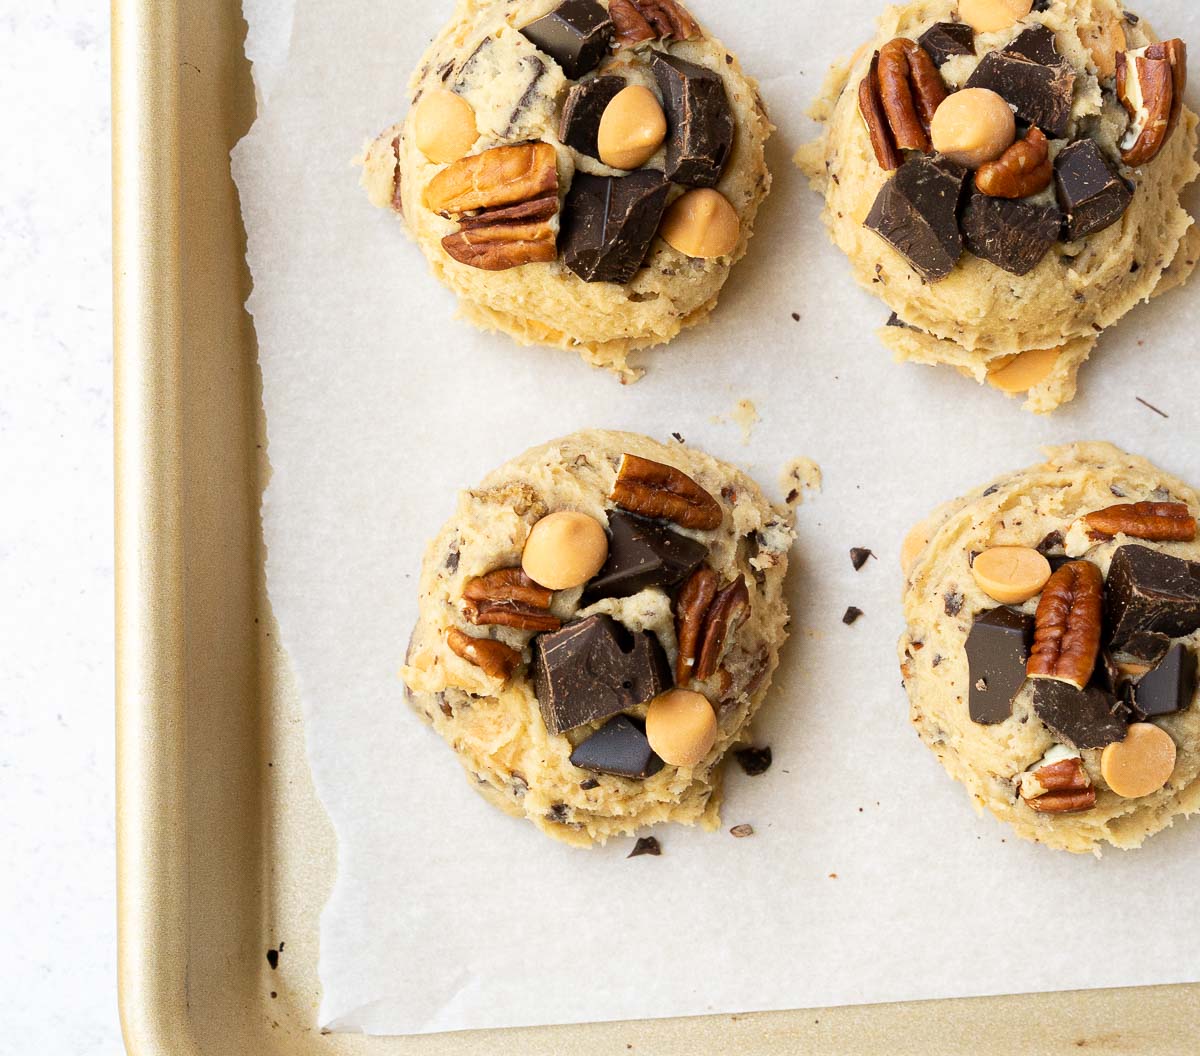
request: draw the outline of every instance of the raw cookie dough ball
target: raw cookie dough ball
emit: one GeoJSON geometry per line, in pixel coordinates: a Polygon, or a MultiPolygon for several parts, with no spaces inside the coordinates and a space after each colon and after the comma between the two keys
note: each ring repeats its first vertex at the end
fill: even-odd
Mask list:
{"type": "Polygon", "coordinates": [[[1200,696],[1196,688],[1200,642],[1200,542],[1195,535],[1200,498],[1194,489],[1144,460],[1104,443],[1081,443],[1047,450],[1047,461],[1004,477],[936,510],[913,538],[925,540],[907,573],[904,607],[907,628],[898,647],[912,723],[950,775],[965,785],[974,803],[1007,822],[1024,838],[1075,852],[1098,852],[1104,843],[1132,849],[1180,816],[1200,811],[1200,696]],[[1037,550],[1055,571],[1037,593],[1003,606],[987,588],[991,580],[971,567],[997,547],[1037,550]]]}
{"type": "Polygon", "coordinates": [[[459,296],[463,316],[483,329],[503,331],[521,343],[563,347],[631,382],[642,375],[630,354],[666,342],[710,315],[733,265],[745,254],[759,206],[770,188],[764,145],[772,130],[755,83],[743,73],[735,56],[691,18],[680,0],[623,0],[611,14],[608,0],[460,0],[455,15],[425,54],[410,83],[410,115],[367,146],[361,176],[371,202],[400,214],[436,276],[459,296]],[[692,253],[658,237],[664,213],[676,198],[697,187],[721,194],[720,245],[704,242],[692,253]],[[474,189],[471,199],[445,194],[447,187],[474,189]]]}
{"type": "Polygon", "coordinates": [[[1184,282],[1195,266],[1198,235],[1180,197],[1196,176],[1197,119],[1178,93],[1186,64],[1180,42],[1159,43],[1146,22],[1127,17],[1120,0],[1056,0],[1037,11],[1021,0],[921,0],[885,9],[877,34],[847,65],[834,69],[812,113],[827,124],[824,138],[800,149],[795,158],[825,198],[824,219],[832,240],[848,255],[859,283],[886,302],[893,315],[879,336],[899,360],[948,365],[1009,395],[1024,394],[1028,410],[1047,413],[1075,396],[1077,373],[1103,332],[1141,302],[1184,282]],[[1118,67],[1140,70],[1171,93],[1160,111],[1166,120],[1147,124],[1138,81],[1117,78],[1118,67]],[[1000,96],[1015,114],[1017,142],[995,157],[1009,130],[998,109],[981,110],[977,126],[959,119],[981,92],[1000,96]],[[969,168],[965,171],[935,154],[895,150],[896,142],[917,142],[923,127],[931,130],[933,145],[969,168]],[[917,42],[916,59],[897,60],[917,42]]]}
{"type": "Polygon", "coordinates": [[[577,433],[517,456],[460,497],[457,511],[428,548],[421,575],[418,619],[401,673],[412,704],[456,751],[475,788],[509,814],[526,817],[550,835],[582,847],[665,821],[718,826],[722,764],[729,750],[749,738],[749,722],[767,694],[789,618],[782,590],[793,536],[791,511],[770,505],[754,482],[735,468],[680,444],[665,445],[635,434],[594,430],[577,433]],[[603,549],[591,525],[608,529],[603,549]]]}

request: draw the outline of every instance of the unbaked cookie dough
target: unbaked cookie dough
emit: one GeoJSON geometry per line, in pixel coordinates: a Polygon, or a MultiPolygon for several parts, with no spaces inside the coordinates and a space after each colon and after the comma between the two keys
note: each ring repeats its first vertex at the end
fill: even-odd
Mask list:
{"type": "Polygon", "coordinates": [[[478,791],[509,814],[526,817],[548,834],[581,847],[667,821],[718,826],[723,758],[748,737],[749,723],[768,691],[788,622],[783,586],[793,534],[791,511],[773,506],[745,473],[681,444],[662,444],[635,434],[594,430],[580,432],[519,455],[460,497],[457,512],[428,547],[420,582],[419,615],[402,672],[412,704],[454,749],[478,791]]]}
{"type": "Polygon", "coordinates": [[[1027,409],[1046,413],[1075,397],[1077,373],[1101,334],[1139,303],[1186,281],[1196,262],[1200,239],[1179,197],[1196,175],[1197,118],[1182,102],[1187,52],[1181,40],[1159,42],[1148,25],[1113,0],[919,0],[885,9],[875,38],[831,74],[812,115],[827,124],[823,138],[800,149],[795,159],[825,198],[824,218],[832,240],[850,257],[857,280],[884,301],[894,314],[879,335],[899,360],[950,365],[1011,395],[1025,392],[1027,409]]]}
{"type": "Polygon", "coordinates": [[[632,382],[643,372],[628,361],[632,352],[665,343],[712,312],[731,268],[745,254],[755,215],[771,184],[763,149],[772,130],[755,83],[742,72],[736,57],[701,27],[677,0],[459,0],[453,19],[431,45],[411,80],[409,116],[369,144],[363,156],[363,183],[373,203],[400,213],[437,277],[459,296],[463,316],[482,328],[505,332],[521,343],[562,346],[632,382]]]}
{"type": "Polygon", "coordinates": [[[1047,460],[942,506],[911,533],[901,553],[907,576],[904,607],[907,628],[898,646],[912,723],[952,777],[965,785],[978,809],[986,808],[1025,838],[1070,851],[1098,853],[1104,843],[1132,849],[1180,816],[1200,811],[1200,704],[1197,693],[1197,652],[1200,648],[1200,544],[1195,535],[1200,496],[1187,484],[1110,444],[1093,442],[1048,449],[1047,460]]]}

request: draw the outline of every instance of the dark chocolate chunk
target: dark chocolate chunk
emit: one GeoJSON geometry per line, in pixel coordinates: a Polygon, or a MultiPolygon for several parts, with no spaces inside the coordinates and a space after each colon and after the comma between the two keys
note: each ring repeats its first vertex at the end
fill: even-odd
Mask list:
{"type": "Polygon", "coordinates": [[[768,745],[761,748],[753,747],[735,750],[734,755],[742,770],[749,776],[759,776],[767,771],[772,763],[772,750],[768,745]]]}
{"type": "Polygon", "coordinates": [[[602,721],[652,699],[673,685],[668,660],[657,638],[651,632],[632,633],[607,615],[597,614],[569,624],[557,631],[538,635],[533,641],[533,669],[535,690],[542,715],[549,732],[557,734],[587,723],[602,721]]]}
{"type": "Polygon", "coordinates": [[[1035,205],[1024,201],[999,198],[976,192],[971,195],[961,217],[961,228],[965,246],[974,255],[1012,274],[1024,276],[1034,268],[1058,240],[1062,229],[1062,216],[1054,205],[1035,205]]]}
{"type": "Polygon", "coordinates": [[[617,76],[602,76],[572,86],[564,102],[559,125],[559,139],[565,144],[582,153],[595,158],[599,158],[597,140],[600,122],[605,109],[611,101],[626,85],[626,80],[617,76]]]}
{"type": "Polygon", "coordinates": [[[958,616],[962,609],[964,601],[963,595],[959,592],[954,590],[950,590],[944,595],[943,607],[946,615],[953,618],[958,616]]]}
{"type": "Polygon", "coordinates": [[[969,673],[969,711],[972,721],[981,724],[998,724],[1011,717],[1013,702],[1026,679],[1026,667],[1034,626],[1033,618],[1007,607],[1000,607],[983,613],[976,618],[965,644],[969,673]]]}
{"type": "Polygon", "coordinates": [[[1157,665],[1170,649],[1171,641],[1167,635],[1155,632],[1138,632],[1123,642],[1117,653],[1117,659],[1152,666],[1157,665]]]}
{"type": "Polygon", "coordinates": [[[605,8],[593,0],[564,0],[554,10],[521,29],[521,33],[537,47],[557,62],[568,79],[575,80],[594,69],[606,55],[614,32],[614,27],[605,8]]]}
{"type": "Polygon", "coordinates": [[[577,746],[570,757],[571,764],[583,770],[635,779],[645,779],[660,771],[665,763],[652,750],[644,732],[628,716],[620,715],[611,720],[577,746]]]}
{"type": "Polygon", "coordinates": [[[599,781],[594,778],[588,778],[581,782],[579,786],[581,790],[587,791],[599,787],[599,781]]]}
{"type": "Polygon", "coordinates": [[[1055,183],[1059,204],[1065,216],[1065,239],[1073,241],[1109,227],[1121,218],[1132,200],[1132,190],[1111,162],[1091,138],[1076,140],[1059,152],[1054,161],[1055,183]]]}
{"type": "Polygon", "coordinates": [[[855,547],[850,549],[850,557],[853,567],[856,571],[861,570],[868,560],[875,556],[872,550],[860,547],[855,547]]]}
{"type": "Polygon", "coordinates": [[[853,624],[865,613],[861,609],[855,606],[849,606],[846,610],[842,618],[842,622],[848,626],[853,624]]]}
{"type": "Polygon", "coordinates": [[[584,281],[626,284],[631,280],[643,262],[660,224],[670,184],[658,170],[639,170],[623,177],[605,177],[577,173],[563,206],[560,252],[567,266],[584,281]]]}
{"type": "Polygon", "coordinates": [[[1113,557],[1105,587],[1106,628],[1111,649],[1121,649],[1140,632],[1156,632],[1172,638],[1185,637],[1200,628],[1200,563],[1192,562],[1139,545],[1126,545],[1118,548],[1113,557]]]}
{"type": "Polygon", "coordinates": [[[1133,707],[1139,717],[1144,718],[1173,714],[1190,706],[1196,694],[1198,674],[1197,656],[1193,650],[1181,643],[1174,646],[1156,667],[1142,676],[1133,689],[1133,707]]]}
{"type": "Polygon", "coordinates": [[[1054,530],[1047,534],[1039,543],[1036,548],[1038,552],[1047,557],[1053,553],[1062,553],[1065,541],[1062,531],[1058,530],[1054,530]]]}
{"type": "Polygon", "coordinates": [[[917,41],[931,57],[939,68],[952,57],[959,55],[974,55],[974,30],[969,24],[962,22],[941,22],[933,24],[917,41]]]}
{"type": "Polygon", "coordinates": [[[627,858],[631,858],[645,855],[660,856],[662,852],[660,843],[655,836],[639,838],[636,842],[634,847],[627,858]]]}
{"type": "Polygon", "coordinates": [[[911,330],[915,332],[921,332],[918,328],[900,319],[897,313],[893,311],[886,322],[886,326],[891,327],[902,328],[911,330]]]}
{"type": "Polygon", "coordinates": [[[927,282],[936,282],[950,274],[962,253],[962,239],[958,225],[958,204],[965,176],[964,170],[944,161],[936,161],[926,156],[919,156],[904,163],[881,189],[864,224],[891,244],[927,282]]]}
{"type": "Polygon", "coordinates": [[[1125,737],[1127,722],[1123,706],[1116,696],[1099,686],[1090,686],[1082,691],[1067,683],[1050,679],[1037,679],[1034,686],[1033,709],[1041,720],[1057,737],[1077,749],[1102,748],[1125,737]]]}
{"type": "Polygon", "coordinates": [[[1066,133],[1071,114],[1075,71],[1056,51],[1053,33],[1044,26],[1037,26],[1024,32],[1002,50],[988,53],[968,80],[965,87],[990,89],[998,94],[1014,108],[1019,118],[1038,127],[1050,138],[1062,138],[1066,133]]]}
{"type": "Polygon", "coordinates": [[[735,123],[722,78],[713,71],[661,52],[652,52],[652,66],[663,100],[668,129],[666,144],[666,176],[675,182],[696,187],[716,187],[733,145],[735,123]]]}
{"type": "Polygon", "coordinates": [[[608,515],[610,541],[608,556],[598,575],[586,585],[582,603],[586,605],[600,599],[631,596],[649,587],[672,588],[686,580],[707,557],[708,551],[704,544],[673,530],[662,523],[611,510],[608,515]]]}

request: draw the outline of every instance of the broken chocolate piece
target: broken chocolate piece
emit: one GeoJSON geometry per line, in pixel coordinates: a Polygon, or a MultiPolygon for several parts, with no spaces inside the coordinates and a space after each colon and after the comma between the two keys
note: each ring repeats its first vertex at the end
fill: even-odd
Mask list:
{"type": "Polygon", "coordinates": [[[650,632],[633,633],[607,615],[597,614],[534,638],[532,645],[534,686],[542,716],[550,733],[558,734],[587,723],[602,721],[652,699],[673,686],[668,660],[657,638],[650,632]]]}
{"type": "Polygon", "coordinates": [[[645,855],[660,856],[662,852],[660,844],[656,837],[646,837],[638,838],[634,847],[627,858],[631,858],[645,855]]]}
{"type": "Polygon", "coordinates": [[[570,90],[563,105],[559,126],[559,138],[563,143],[588,156],[599,159],[597,139],[600,122],[605,109],[611,101],[626,85],[625,79],[617,76],[601,76],[592,80],[574,85],[570,90]]]}
{"type": "Polygon", "coordinates": [[[667,590],[677,586],[689,577],[707,557],[708,550],[702,543],[681,534],[661,523],[612,510],[608,515],[610,541],[607,560],[596,577],[586,585],[582,604],[587,605],[603,598],[629,597],[651,586],[667,590]]]}
{"type": "Polygon", "coordinates": [[[1040,720],[1060,739],[1078,749],[1100,748],[1124,739],[1127,725],[1124,709],[1118,698],[1099,686],[1090,686],[1082,691],[1062,681],[1047,679],[1037,679],[1034,686],[1033,707],[1040,720]]]}
{"type": "Polygon", "coordinates": [[[853,624],[865,613],[861,609],[855,606],[849,606],[846,610],[842,618],[842,622],[848,626],[853,624]]]}
{"type": "Polygon", "coordinates": [[[853,568],[857,571],[861,570],[868,560],[875,557],[873,551],[867,548],[859,547],[853,547],[850,551],[850,557],[853,568]]]}
{"type": "Polygon", "coordinates": [[[620,715],[611,720],[577,746],[570,757],[571,764],[583,770],[635,779],[645,779],[662,770],[664,763],[652,750],[644,732],[628,716],[620,715]]]}
{"type": "Polygon", "coordinates": [[[670,184],[658,170],[637,170],[624,177],[603,177],[580,173],[576,174],[564,204],[560,240],[562,258],[568,267],[585,282],[629,283],[642,264],[660,225],[670,184]]]}
{"type": "Polygon", "coordinates": [[[1195,697],[1198,681],[1198,665],[1196,652],[1181,643],[1174,646],[1160,663],[1141,678],[1133,687],[1133,708],[1141,719],[1172,714],[1188,708],[1195,697]]]}
{"type": "Polygon", "coordinates": [[[614,27],[604,7],[592,0],[564,0],[553,11],[522,28],[520,32],[538,48],[557,62],[568,79],[575,80],[594,69],[606,55],[614,32],[614,27]]]}
{"type": "Polygon", "coordinates": [[[1076,140],[1059,152],[1054,162],[1056,191],[1060,207],[1065,215],[1065,239],[1073,241],[1109,227],[1123,216],[1132,199],[1133,190],[1091,138],[1076,140]]]}
{"type": "Polygon", "coordinates": [[[864,224],[891,244],[927,282],[937,282],[950,274],[962,253],[962,240],[957,221],[958,205],[966,171],[945,161],[936,161],[926,156],[918,156],[904,163],[882,188],[864,224]]]}
{"type": "Polygon", "coordinates": [[[1139,545],[1126,545],[1118,548],[1113,557],[1105,587],[1105,608],[1107,629],[1111,649],[1121,649],[1140,632],[1156,632],[1172,638],[1185,637],[1200,628],[1200,563],[1189,561],[1139,545]]]}
{"type": "Polygon", "coordinates": [[[652,55],[652,66],[663,100],[668,129],[666,144],[666,177],[676,182],[695,187],[715,187],[719,181],[733,144],[735,124],[722,79],[717,73],[679,58],[655,51],[652,55]]]}
{"type": "Polygon", "coordinates": [[[975,191],[970,197],[961,217],[961,228],[965,246],[974,255],[1012,274],[1024,276],[1035,267],[1058,240],[1062,229],[1062,216],[1054,205],[1035,205],[1025,201],[993,197],[975,191]]]}
{"type": "Polygon", "coordinates": [[[1004,49],[987,53],[966,83],[966,87],[990,89],[998,94],[1013,107],[1020,119],[1039,128],[1050,138],[1063,138],[1070,122],[1075,72],[1056,50],[1053,33],[1044,26],[1037,26],[1023,32],[1004,49]]]}
{"type": "Polygon", "coordinates": [[[1000,607],[983,613],[976,618],[965,644],[969,671],[969,711],[972,721],[981,724],[998,724],[1011,717],[1013,702],[1026,680],[1026,668],[1034,627],[1034,618],[1007,607],[1000,607]]]}
{"type": "Polygon", "coordinates": [[[759,776],[767,771],[772,763],[772,750],[768,745],[761,748],[753,747],[735,750],[734,756],[744,772],[749,776],[759,776]]]}
{"type": "Polygon", "coordinates": [[[952,57],[959,55],[974,55],[974,29],[966,22],[939,22],[930,27],[917,41],[931,57],[939,68],[952,57]]]}
{"type": "Polygon", "coordinates": [[[1119,661],[1138,663],[1153,667],[1161,661],[1171,647],[1171,640],[1167,635],[1155,632],[1137,632],[1122,643],[1116,657],[1119,661]]]}

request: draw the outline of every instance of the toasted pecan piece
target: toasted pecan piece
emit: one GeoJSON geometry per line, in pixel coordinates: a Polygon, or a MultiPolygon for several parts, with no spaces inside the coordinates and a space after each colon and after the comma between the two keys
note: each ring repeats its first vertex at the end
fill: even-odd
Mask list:
{"type": "Polygon", "coordinates": [[[737,578],[717,593],[708,611],[703,632],[703,639],[695,669],[695,677],[701,681],[707,680],[715,674],[730,640],[750,614],[750,599],[744,577],[740,573],[737,578]]]}
{"type": "Polygon", "coordinates": [[[464,228],[442,239],[442,247],[456,261],[481,270],[500,271],[530,263],[553,261],[556,257],[556,232],[548,222],[519,224],[504,223],[464,228]]]}
{"type": "Polygon", "coordinates": [[[554,592],[535,583],[518,567],[495,570],[469,581],[464,589],[464,612],[471,623],[478,625],[499,625],[537,632],[558,630],[562,621],[548,611],[554,592]]]}
{"type": "Polygon", "coordinates": [[[1011,199],[1023,198],[1039,193],[1051,184],[1053,176],[1053,166],[1049,156],[1048,138],[1034,125],[1023,140],[1016,140],[998,159],[980,166],[975,175],[975,186],[983,193],[991,197],[1011,199]]]}
{"type": "Polygon", "coordinates": [[[896,147],[883,105],[878,78],[879,52],[873,56],[868,72],[859,84],[859,110],[866,126],[873,150],[880,167],[888,171],[898,169],[904,160],[896,147]]]}
{"type": "Polygon", "coordinates": [[[1186,46],[1177,37],[1135,51],[1118,53],[1116,57],[1116,93],[1130,116],[1131,125],[1126,137],[1121,143],[1122,159],[1127,165],[1136,166],[1148,163],[1160,152],[1177,125],[1182,108],[1187,76],[1186,46]]]}
{"type": "Polygon", "coordinates": [[[625,452],[610,497],[615,504],[628,511],[648,517],[670,520],[686,528],[709,530],[719,527],[723,518],[722,508],[715,498],[679,469],[625,452]]]}
{"type": "Polygon", "coordinates": [[[610,0],[609,15],[615,27],[615,41],[622,45],[631,45],[653,39],[691,40],[700,35],[699,27],[686,8],[675,0],[610,0]]]}
{"type": "Polygon", "coordinates": [[[1131,504],[1118,504],[1087,514],[1083,519],[1090,529],[1105,536],[1123,534],[1150,541],[1192,541],[1197,534],[1197,521],[1186,504],[1180,503],[1140,502],[1131,504]]]}
{"type": "Polygon", "coordinates": [[[521,663],[521,654],[504,643],[491,639],[474,638],[455,628],[450,628],[446,634],[448,646],[456,655],[481,669],[491,677],[507,680],[521,663]]]}
{"type": "Polygon", "coordinates": [[[1046,583],[1036,612],[1034,639],[1027,665],[1027,673],[1030,678],[1046,678],[1065,682],[1082,691],[1088,685],[1098,656],[1102,628],[1103,578],[1098,567],[1090,562],[1078,560],[1065,563],[1046,583]]]}
{"type": "Polygon", "coordinates": [[[676,627],[678,647],[678,657],[676,667],[676,683],[682,687],[689,682],[695,671],[707,614],[717,594],[719,580],[716,572],[706,564],[701,564],[689,578],[679,592],[676,602],[676,627]]]}
{"type": "Polygon", "coordinates": [[[928,152],[931,148],[929,132],[935,111],[948,94],[940,73],[930,56],[916,41],[898,36],[880,48],[877,70],[881,100],[897,147],[902,150],[910,149],[928,152]]]}
{"type": "Polygon", "coordinates": [[[432,211],[451,218],[470,212],[540,199],[557,190],[558,183],[556,150],[544,141],[494,148],[460,159],[436,174],[426,187],[423,196],[423,204],[432,211]]]}

